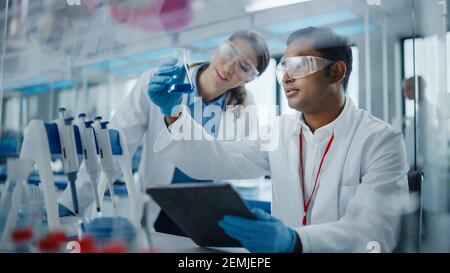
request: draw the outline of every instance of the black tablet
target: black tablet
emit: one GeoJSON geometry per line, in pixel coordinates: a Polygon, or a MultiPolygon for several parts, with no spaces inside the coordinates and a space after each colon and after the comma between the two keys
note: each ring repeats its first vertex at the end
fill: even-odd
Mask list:
{"type": "Polygon", "coordinates": [[[241,243],[225,234],[218,224],[224,215],[235,215],[255,219],[255,217],[234,189],[228,184],[198,183],[185,183],[159,187],[148,188],[147,192],[168,216],[198,245],[204,247],[242,247],[241,243]]]}

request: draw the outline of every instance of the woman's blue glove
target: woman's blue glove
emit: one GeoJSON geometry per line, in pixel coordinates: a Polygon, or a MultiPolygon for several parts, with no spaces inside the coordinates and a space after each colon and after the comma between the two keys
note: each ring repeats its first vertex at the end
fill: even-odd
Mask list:
{"type": "Polygon", "coordinates": [[[256,216],[256,220],[237,216],[227,215],[219,222],[219,226],[224,229],[225,233],[231,237],[241,242],[242,245],[251,252],[275,253],[282,252],[287,253],[293,251],[296,241],[296,232],[292,229],[286,226],[279,220],[273,217],[269,214],[260,209],[253,209],[252,212],[256,216]]]}
{"type": "Polygon", "coordinates": [[[179,61],[175,58],[173,58],[161,63],[160,66],[151,79],[148,88],[148,95],[151,101],[160,108],[162,114],[166,116],[170,116],[178,110],[177,106],[181,104],[182,98],[182,93],[174,92],[169,93],[169,90],[173,84],[179,83],[183,82],[186,75],[186,71],[181,67],[176,65],[179,61]]]}

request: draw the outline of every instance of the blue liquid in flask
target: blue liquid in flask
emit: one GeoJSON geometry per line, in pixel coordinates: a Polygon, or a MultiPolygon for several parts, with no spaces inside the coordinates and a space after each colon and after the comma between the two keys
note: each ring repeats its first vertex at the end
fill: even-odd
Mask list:
{"type": "Polygon", "coordinates": [[[194,89],[191,78],[190,77],[189,70],[187,64],[185,64],[181,65],[181,68],[184,69],[182,75],[184,75],[184,78],[182,82],[178,82],[172,85],[169,90],[168,92],[171,93],[190,93],[194,91],[194,89]]]}

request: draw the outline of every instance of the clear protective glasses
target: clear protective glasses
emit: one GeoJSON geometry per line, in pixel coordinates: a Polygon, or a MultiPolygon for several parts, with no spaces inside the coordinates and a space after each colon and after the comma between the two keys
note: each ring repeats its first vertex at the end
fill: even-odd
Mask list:
{"type": "Polygon", "coordinates": [[[283,59],[281,61],[277,66],[276,71],[277,79],[280,85],[283,85],[283,79],[285,72],[291,79],[298,79],[303,78],[316,72],[335,62],[330,60],[319,57],[313,56],[296,56],[283,59]]]}
{"type": "Polygon", "coordinates": [[[245,54],[241,48],[230,41],[226,40],[221,43],[218,48],[216,52],[219,56],[226,60],[234,62],[235,66],[235,70],[238,75],[247,82],[249,82],[256,78],[259,74],[258,70],[251,61],[245,54]]]}

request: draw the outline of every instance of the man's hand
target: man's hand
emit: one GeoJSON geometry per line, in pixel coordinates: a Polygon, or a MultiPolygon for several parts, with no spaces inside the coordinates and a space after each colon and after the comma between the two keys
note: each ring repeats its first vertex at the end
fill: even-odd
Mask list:
{"type": "Polygon", "coordinates": [[[219,222],[219,226],[224,229],[225,233],[231,237],[241,242],[243,246],[251,252],[263,252],[267,253],[272,252],[276,253],[281,252],[288,253],[293,251],[296,241],[297,236],[294,230],[286,226],[279,220],[273,217],[269,214],[260,209],[253,209],[252,211],[257,219],[255,220],[242,217],[227,215],[219,222]]]}

